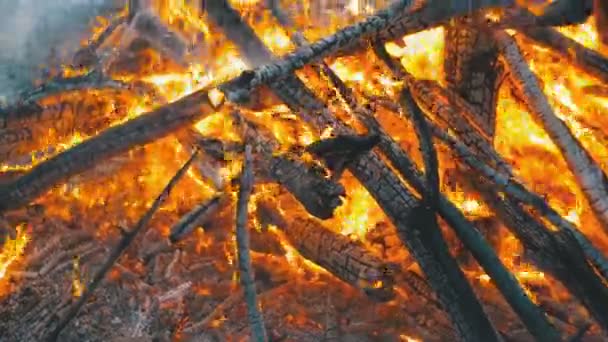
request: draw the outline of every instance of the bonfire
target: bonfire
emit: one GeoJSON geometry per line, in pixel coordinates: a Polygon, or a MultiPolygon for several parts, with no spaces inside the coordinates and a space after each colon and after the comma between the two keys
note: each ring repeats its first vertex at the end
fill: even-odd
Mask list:
{"type": "Polygon", "coordinates": [[[603,341],[608,339],[608,123],[602,114],[608,109],[608,8],[603,1],[428,0],[424,1],[204,1],[130,1],[121,12],[98,20],[71,61],[0,108],[0,224],[3,248],[0,255],[0,341],[482,341],[603,341]]]}

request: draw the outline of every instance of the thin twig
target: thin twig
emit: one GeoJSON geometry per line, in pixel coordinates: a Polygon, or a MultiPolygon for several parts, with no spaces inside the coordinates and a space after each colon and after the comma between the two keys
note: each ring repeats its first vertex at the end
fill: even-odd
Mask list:
{"type": "Polygon", "coordinates": [[[242,172],[240,178],[240,184],[237,201],[236,224],[236,242],[238,250],[238,261],[240,273],[240,281],[243,288],[244,292],[253,339],[258,342],[264,342],[268,341],[264,320],[258,306],[256,289],[254,277],[252,270],[249,243],[249,234],[247,229],[248,211],[248,204],[253,189],[254,177],[252,167],[253,161],[251,145],[245,146],[245,158],[242,172]]]}
{"type": "Polygon", "coordinates": [[[116,262],[130,245],[138,234],[147,227],[153,216],[161,205],[168,197],[174,187],[185,174],[197,155],[198,151],[197,149],[189,159],[177,172],[170,180],[161,193],[155,200],[152,205],[140,219],[134,228],[129,231],[124,231],[121,239],[106,260],[106,261],[95,274],[90,282],[78,300],[59,321],[56,327],[45,340],[52,342],[57,340],[61,332],[78,313],[82,307],[88,300],[104,278],[110,269],[114,266],[116,262]]]}

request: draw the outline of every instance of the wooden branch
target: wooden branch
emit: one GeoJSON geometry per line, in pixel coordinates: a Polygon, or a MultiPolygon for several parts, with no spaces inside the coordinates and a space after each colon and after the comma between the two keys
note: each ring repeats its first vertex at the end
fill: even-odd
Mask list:
{"type": "Polygon", "coordinates": [[[518,30],[536,43],[551,49],[582,70],[599,79],[604,84],[608,84],[608,57],[598,52],[586,47],[572,39],[565,36],[554,28],[538,27],[523,27],[518,30]]]}
{"type": "Polygon", "coordinates": [[[206,223],[222,206],[228,197],[224,194],[220,193],[201,203],[194,207],[193,209],[183,216],[180,219],[170,230],[169,241],[173,244],[177,243],[183,239],[188,235],[196,228],[206,223]]]}
{"type": "MultiPolygon", "coordinates": [[[[460,1],[452,1],[448,4],[428,2],[421,10],[419,2],[408,0],[400,0],[393,3],[388,9],[380,11],[374,15],[370,16],[364,21],[340,30],[334,34],[321,40],[302,47],[282,58],[280,62],[265,65],[252,72],[246,71],[238,78],[222,86],[222,89],[230,100],[237,103],[248,102],[249,93],[260,84],[267,84],[278,80],[285,75],[291,73],[307,64],[314,62],[367,39],[385,39],[381,34],[387,32],[392,37],[398,30],[401,37],[406,31],[404,22],[426,23],[430,20],[435,23],[478,9],[497,6],[512,5],[514,1],[504,0],[491,0],[477,1],[470,7],[460,1]],[[398,20],[398,28],[390,27],[398,20]]],[[[416,28],[423,29],[431,25],[419,24],[416,28]]]]}
{"type": "Polygon", "coordinates": [[[499,44],[508,67],[513,84],[535,117],[540,121],[552,140],[560,150],[570,169],[577,179],[582,190],[590,204],[596,216],[601,223],[604,230],[608,232],[608,178],[589,153],[576,138],[565,123],[557,117],[543,92],[538,80],[524,59],[514,39],[505,32],[496,30],[495,37],[499,44]]]}
{"type": "Polygon", "coordinates": [[[239,277],[244,293],[245,299],[247,306],[248,316],[252,332],[252,338],[258,342],[264,342],[268,341],[264,320],[258,306],[256,289],[254,277],[252,270],[250,253],[249,248],[249,234],[247,230],[248,204],[253,189],[254,177],[252,167],[252,149],[250,145],[246,145],[243,169],[240,178],[240,184],[237,201],[236,218],[236,243],[238,252],[239,277]]]}
{"type": "Polygon", "coordinates": [[[137,146],[152,142],[202,118],[215,111],[208,98],[206,89],[196,92],[172,103],[140,116],[123,124],[112,127],[99,134],[60,154],[39,164],[23,176],[13,182],[0,186],[0,212],[17,208],[30,202],[47,191],[54,186],[72,176],[82,172],[100,162],[127,151],[137,146]]]}
{"type": "Polygon", "coordinates": [[[273,200],[264,200],[257,203],[261,215],[268,218],[283,231],[290,244],[305,258],[322,267],[333,275],[352,286],[361,290],[372,300],[383,302],[391,300],[395,295],[393,286],[394,282],[393,275],[394,267],[367,251],[361,243],[353,240],[346,236],[335,233],[322,225],[315,219],[301,216],[287,217],[281,214],[273,200]]]}
{"type": "MultiPolygon", "coordinates": [[[[211,22],[220,27],[226,36],[236,45],[248,64],[252,67],[258,67],[275,59],[272,53],[264,44],[254,31],[241,17],[238,11],[231,6],[227,0],[204,1],[204,9],[207,13],[211,22]]],[[[284,102],[289,108],[295,111],[299,111],[303,109],[314,112],[325,107],[295,74],[285,74],[280,82],[270,82],[268,86],[280,100],[284,102]]],[[[255,92],[250,96],[249,103],[258,103],[255,92]]]]}
{"type": "Polygon", "coordinates": [[[257,157],[255,168],[259,176],[268,178],[280,184],[299,201],[310,214],[321,219],[328,219],[332,217],[335,209],[342,204],[341,196],[345,196],[345,191],[342,185],[334,180],[326,179],[322,173],[312,167],[286,154],[277,154],[278,143],[254,124],[248,121],[243,117],[235,113],[236,121],[242,132],[245,140],[251,144],[257,157]]]}
{"type": "Polygon", "coordinates": [[[141,218],[132,230],[124,232],[122,237],[104,263],[93,276],[90,282],[85,288],[82,294],[78,299],[59,320],[56,326],[45,339],[50,342],[56,341],[62,331],[78,313],[82,307],[89,299],[93,293],[111,269],[140,232],[145,230],[156,211],[168,197],[173,188],[186,173],[196,156],[196,151],[170,180],[161,193],[155,200],[151,206],[141,218]]]}
{"type": "Polygon", "coordinates": [[[495,42],[487,31],[477,27],[483,25],[481,16],[477,15],[460,18],[452,21],[447,25],[445,34],[444,63],[444,71],[448,88],[468,102],[475,110],[474,115],[479,115],[475,121],[479,124],[482,131],[490,137],[494,137],[496,114],[496,108],[498,97],[498,90],[503,78],[503,66],[498,60],[498,50],[495,42]]]}

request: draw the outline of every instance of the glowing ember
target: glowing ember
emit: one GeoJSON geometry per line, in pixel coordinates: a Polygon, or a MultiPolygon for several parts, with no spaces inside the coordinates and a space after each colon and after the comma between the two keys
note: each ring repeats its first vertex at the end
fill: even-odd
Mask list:
{"type": "MultiPolygon", "coordinates": [[[[7,280],[10,275],[11,267],[14,263],[18,262],[23,255],[26,247],[30,239],[29,234],[27,230],[27,226],[24,224],[18,226],[16,229],[16,236],[13,240],[10,236],[6,236],[6,240],[0,252],[0,290],[7,286],[7,280]]],[[[4,294],[4,291],[0,291],[0,295],[4,294]]]]}

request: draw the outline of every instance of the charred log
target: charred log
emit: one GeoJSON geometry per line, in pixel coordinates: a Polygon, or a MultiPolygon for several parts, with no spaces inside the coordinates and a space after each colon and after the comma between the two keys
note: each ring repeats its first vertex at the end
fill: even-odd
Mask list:
{"type": "MultiPolygon", "coordinates": [[[[75,90],[90,89],[101,89],[105,88],[116,89],[129,89],[134,88],[130,84],[125,82],[111,79],[106,76],[97,70],[94,70],[82,75],[71,77],[57,77],[32,89],[23,90],[20,94],[17,106],[21,106],[24,102],[26,104],[54,94],[75,90]]],[[[19,107],[12,110],[16,111],[19,107]]]]}
{"type": "Polygon", "coordinates": [[[267,202],[262,202],[257,204],[262,216],[270,218],[284,233],[286,237],[302,256],[327,270],[336,277],[367,294],[373,300],[382,302],[390,300],[395,296],[393,274],[394,266],[383,261],[366,250],[360,243],[340,234],[335,233],[324,227],[317,220],[302,217],[288,218],[280,214],[275,208],[274,204],[267,202]]]}
{"type": "Polygon", "coordinates": [[[547,26],[561,26],[579,24],[584,23],[593,10],[593,0],[582,0],[578,1],[568,0],[558,0],[552,2],[545,7],[542,12],[537,18],[536,21],[538,25],[547,26]]]}
{"type": "Polygon", "coordinates": [[[214,110],[208,98],[206,90],[201,90],[172,103],[140,116],[121,125],[117,125],[86,141],[44,162],[39,164],[26,174],[13,182],[0,186],[0,211],[18,208],[28,203],[44,193],[57,184],[75,175],[84,171],[100,162],[143,144],[149,143],[178,130],[184,126],[194,122],[214,110]]]}
{"type": "Polygon", "coordinates": [[[474,107],[476,115],[480,115],[476,120],[484,132],[492,138],[494,134],[497,98],[498,89],[503,77],[503,67],[498,60],[498,49],[490,34],[486,31],[477,27],[482,24],[477,16],[465,17],[451,21],[448,25],[445,33],[444,64],[444,71],[449,89],[458,94],[474,107]]]}

